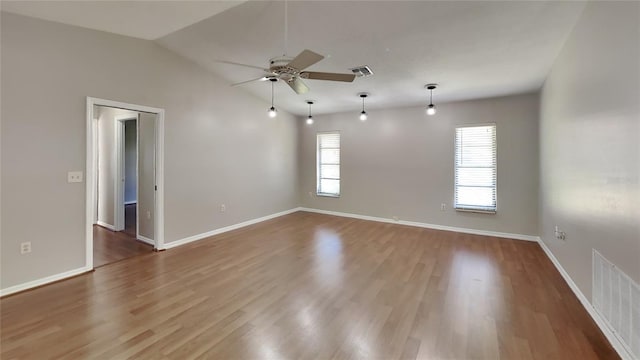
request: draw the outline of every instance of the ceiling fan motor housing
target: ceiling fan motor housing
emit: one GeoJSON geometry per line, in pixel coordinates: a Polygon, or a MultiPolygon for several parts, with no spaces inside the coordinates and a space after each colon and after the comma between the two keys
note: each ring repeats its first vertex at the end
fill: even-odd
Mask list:
{"type": "Polygon", "coordinates": [[[299,75],[299,70],[298,70],[287,65],[294,59],[292,57],[283,57],[270,58],[269,64],[270,62],[269,70],[279,78],[286,81],[290,81],[295,77],[299,75]]]}

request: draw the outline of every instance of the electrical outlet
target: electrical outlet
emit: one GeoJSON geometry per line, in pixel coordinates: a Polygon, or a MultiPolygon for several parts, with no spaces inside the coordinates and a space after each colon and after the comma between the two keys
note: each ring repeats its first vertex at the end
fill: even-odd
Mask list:
{"type": "Polygon", "coordinates": [[[393,220],[395,221],[399,221],[399,220],[398,216],[393,216],[393,220]]]}
{"type": "Polygon", "coordinates": [[[445,203],[441,203],[440,210],[442,211],[446,211],[446,205],[445,203]]]}
{"type": "Polygon", "coordinates": [[[222,213],[226,212],[226,206],[225,204],[221,204],[220,207],[220,212],[224,212],[222,213]]]}
{"type": "Polygon", "coordinates": [[[81,183],[83,180],[83,172],[81,171],[71,171],[69,172],[68,173],[68,183],[81,183]]]}
{"type": "Polygon", "coordinates": [[[23,255],[31,252],[31,242],[24,242],[20,244],[20,253],[23,255]]]}
{"type": "Polygon", "coordinates": [[[310,190],[308,193],[309,198],[310,197],[314,196],[313,195],[313,194],[310,190]]]}
{"type": "Polygon", "coordinates": [[[150,211],[146,211],[146,216],[149,221],[151,218],[151,213],[150,211]]]}

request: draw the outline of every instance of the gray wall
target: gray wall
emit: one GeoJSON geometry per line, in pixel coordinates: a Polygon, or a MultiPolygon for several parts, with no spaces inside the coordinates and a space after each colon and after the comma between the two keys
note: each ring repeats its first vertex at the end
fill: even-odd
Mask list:
{"type": "Polygon", "coordinates": [[[86,96],[90,96],[166,109],[165,140],[165,241],[169,242],[225,226],[292,208],[297,205],[296,119],[282,110],[275,120],[265,116],[268,104],[223,81],[192,63],[151,42],[9,14],[2,12],[1,25],[1,128],[1,173],[2,211],[0,286],[3,288],[82,267],[85,261],[85,184],[70,184],[65,181],[69,170],[85,170],[86,96]],[[32,241],[32,254],[19,255],[19,244],[24,241],[32,241]],[[220,203],[227,204],[227,213],[219,213],[220,203]]]}
{"type": "Polygon", "coordinates": [[[592,248],[596,249],[634,279],[640,283],[640,49],[640,4],[636,2],[589,2],[553,67],[543,87],[541,99],[540,149],[541,219],[540,236],[584,294],[591,300],[592,248]],[[567,233],[566,242],[555,240],[554,225],[567,233]]]}
{"type": "Polygon", "coordinates": [[[125,134],[124,138],[125,148],[125,185],[124,189],[125,203],[137,202],[137,125],[137,121],[133,120],[130,120],[125,122],[125,134]]]}
{"type": "Polygon", "coordinates": [[[424,107],[378,110],[370,110],[367,122],[358,121],[358,109],[348,113],[315,116],[315,123],[309,126],[299,121],[299,157],[300,197],[302,206],[350,213],[412,221],[467,228],[537,236],[538,210],[538,95],[532,94],[515,96],[462,102],[438,104],[438,113],[434,116],[426,116],[424,107]],[[498,185],[498,212],[494,215],[458,212],[452,209],[454,193],[454,130],[457,125],[490,122],[497,123],[498,185]],[[341,198],[316,197],[315,193],[316,185],[316,132],[338,130],[341,134],[341,198]],[[440,211],[440,203],[448,204],[445,212],[440,211]]]}

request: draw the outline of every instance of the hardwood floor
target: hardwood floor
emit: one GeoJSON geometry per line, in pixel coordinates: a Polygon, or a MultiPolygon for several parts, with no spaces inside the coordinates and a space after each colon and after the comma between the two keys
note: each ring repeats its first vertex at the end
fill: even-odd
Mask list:
{"type": "Polygon", "coordinates": [[[136,239],[136,204],[125,205],[125,228],[123,231],[115,232],[97,225],[93,225],[93,255],[95,268],[125,259],[143,254],[153,251],[153,247],[136,239]]]}
{"type": "Polygon", "coordinates": [[[1,358],[182,359],[205,358],[232,359],[373,359],[614,359],[618,357],[537,243],[440,231],[299,212],[163,252],[147,254],[99,268],[95,272],[13,296],[1,299],[1,358]]]}

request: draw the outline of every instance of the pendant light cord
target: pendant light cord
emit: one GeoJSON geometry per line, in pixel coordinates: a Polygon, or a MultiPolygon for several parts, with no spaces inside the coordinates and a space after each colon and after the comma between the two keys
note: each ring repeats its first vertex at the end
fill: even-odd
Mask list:
{"type": "Polygon", "coordinates": [[[433,100],[433,89],[430,89],[430,105],[434,104],[433,103],[432,98],[433,100]]]}
{"type": "Polygon", "coordinates": [[[273,108],[274,106],[274,81],[271,81],[271,104],[273,108]]]}
{"type": "Polygon", "coordinates": [[[308,116],[311,117],[311,103],[307,104],[309,105],[309,111],[308,116]]]}
{"type": "Polygon", "coordinates": [[[363,95],[362,100],[362,110],[364,113],[365,109],[365,98],[363,95]]]}

